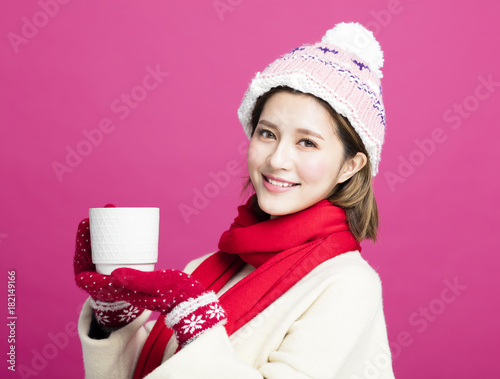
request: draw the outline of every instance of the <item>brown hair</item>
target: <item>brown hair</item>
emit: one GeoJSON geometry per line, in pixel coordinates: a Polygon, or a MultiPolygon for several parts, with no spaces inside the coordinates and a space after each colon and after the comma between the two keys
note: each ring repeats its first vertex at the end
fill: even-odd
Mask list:
{"type": "MultiPolygon", "coordinates": [[[[327,102],[313,95],[305,94],[313,97],[328,113],[335,122],[335,131],[342,143],[344,150],[344,161],[351,160],[359,151],[367,156],[367,164],[349,179],[335,187],[333,193],[327,198],[331,203],[345,209],[350,230],[358,241],[365,239],[376,241],[378,229],[378,211],[371,181],[371,166],[367,151],[362,141],[351,125],[347,118],[336,112],[327,102]]],[[[300,94],[304,93],[285,86],[271,88],[272,89],[258,98],[251,115],[252,135],[255,130],[266,102],[273,95],[279,92],[286,92],[300,94]]],[[[258,208],[258,204],[254,204],[257,212],[263,212],[258,208]]],[[[249,178],[246,189],[251,183],[249,178]]]]}

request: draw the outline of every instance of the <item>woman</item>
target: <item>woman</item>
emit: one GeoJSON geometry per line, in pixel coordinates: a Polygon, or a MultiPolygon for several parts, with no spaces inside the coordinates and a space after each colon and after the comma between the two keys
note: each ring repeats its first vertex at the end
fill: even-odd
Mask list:
{"type": "Polygon", "coordinates": [[[91,295],[81,313],[79,328],[87,377],[124,378],[288,378],[393,378],[392,368],[383,311],[380,278],[361,256],[359,242],[364,239],[377,239],[378,214],[370,179],[377,173],[385,126],[380,84],[382,53],[372,34],[358,24],[339,24],[327,33],[320,43],[298,47],[271,64],[254,78],[239,109],[239,117],[250,140],[247,158],[250,182],[255,192],[245,205],[238,208],[238,215],[228,231],[221,236],[218,252],[190,263],[184,273],[174,270],[162,270],[146,273],[124,268],[115,270],[110,276],[97,274],[90,258],[88,220],[83,220],[78,229],[75,267],[76,283],[91,295]],[[162,315],[154,325],[146,323],[151,311],[159,311],[162,315]]]}

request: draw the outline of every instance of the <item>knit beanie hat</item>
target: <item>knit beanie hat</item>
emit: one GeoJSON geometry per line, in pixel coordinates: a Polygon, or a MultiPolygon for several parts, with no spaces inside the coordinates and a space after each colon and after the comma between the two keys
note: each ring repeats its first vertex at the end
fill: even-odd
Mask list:
{"type": "Polygon", "coordinates": [[[383,52],[373,33],[357,23],[340,23],[326,33],[320,42],[312,45],[305,45],[296,48],[270,64],[261,72],[257,73],[251,82],[249,87],[238,110],[238,116],[249,139],[252,133],[251,114],[258,98],[276,86],[284,86],[313,95],[325,101],[338,113],[346,117],[360,137],[368,153],[372,168],[372,176],[377,175],[385,129],[385,112],[382,100],[382,91],[380,79],[382,78],[383,52]]]}

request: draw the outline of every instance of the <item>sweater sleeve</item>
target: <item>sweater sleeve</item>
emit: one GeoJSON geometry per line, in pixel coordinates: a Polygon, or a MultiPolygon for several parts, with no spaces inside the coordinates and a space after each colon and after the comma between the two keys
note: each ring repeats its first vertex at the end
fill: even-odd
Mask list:
{"type": "MultiPolygon", "coordinates": [[[[324,286],[316,286],[308,287],[306,283],[300,287],[304,291],[283,295],[287,299],[279,300],[272,317],[276,317],[278,313],[282,313],[283,323],[288,323],[290,309],[301,309],[278,342],[271,342],[274,338],[269,335],[269,340],[273,347],[267,353],[261,364],[245,362],[245,350],[252,345],[251,338],[239,346],[247,344],[237,352],[229,337],[223,327],[217,327],[204,334],[167,360],[147,377],[148,379],[169,378],[212,379],[211,378],[265,379],[346,378],[355,378],[374,377],[387,379],[393,378],[392,367],[382,307],[381,283],[377,273],[367,265],[356,263],[335,271],[324,286]],[[311,299],[311,288],[317,290],[313,301],[305,301],[308,306],[303,306],[305,297],[311,299]]],[[[266,325],[261,325],[257,333],[265,333],[266,325]]],[[[315,280],[314,276],[302,280],[315,280]]]]}
{"type": "Polygon", "coordinates": [[[144,311],[139,317],[129,324],[118,330],[111,333],[109,337],[104,339],[93,339],[88,336],[93,312],[88,299],[81,312],[78,324],[78,331],[83,353],[85,370],[85,376],[87,379],[96,378],[119,379],[131,378],[134,369],[138,359],[139,355],[147,337],[148,333],[143,325],[148,319],[151,313],[150,311],[144,311]]]}

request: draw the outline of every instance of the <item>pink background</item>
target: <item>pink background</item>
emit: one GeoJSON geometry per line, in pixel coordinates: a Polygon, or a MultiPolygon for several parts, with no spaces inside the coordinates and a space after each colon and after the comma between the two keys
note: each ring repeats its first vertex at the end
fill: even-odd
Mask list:
{"type": "Polygon", "coordinates": [[[498,270],[500,245],[497,236],[500,183],[498,172],[498,105],[500,97],[498,1],[373,0],[369,1],[207,0],[203,1],[95,2],[42,0],[29,2],[5,1],[0,16],[1,43],[0,110],[1,214],[0,227],[2,314],[6,323],[7,270],[16,270],[16,373],[7,370],[8,328],[2,327],[0,377],[83,378],[81,347],[73,329],[85,294],[74,285],[72,263],[76,226],[90,208],[112,202],[120,206],[161,206],[160,267],[182,268],[190,259],[216,249],[218,238],[234,218],[245,170],[245,137],[235,113],[251,76],[280,55],[306,42],[316,42],[338,21],[359,21],[375,32],[386,54],[383,84],[388,126],[379,175],[374,182],[381,215],[380,241],[374,246],[364,242],[363,255],[380,274],[384,285],[384,304],[397,378],[498,378],[499,332],[498,270]],[[168,74],[148,78],[148,68],[168,74]],[[132,96],[128,106],[122,99],[122,93],[132,96]]]}

